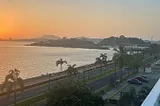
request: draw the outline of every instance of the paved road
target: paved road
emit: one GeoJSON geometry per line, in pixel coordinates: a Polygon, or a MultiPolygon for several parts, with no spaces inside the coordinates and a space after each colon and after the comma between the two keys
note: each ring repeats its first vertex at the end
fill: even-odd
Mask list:
{"type": "MultiPolygon", "coordinates": [[[[37,95],[44,93],[47,91],[49,86],[47,85],[49,84],[46,84],[39,86],[25,90],[24,92],[20,93],[17,94],[17,101],[22,101],[23,100],[31,97],[37,95]]],[[[13,95],[11,95],[11,97],[9,99],[5,96],[1,96],[0,99],[0,106],[7,106],[14,103],[13,95]]],[[[53,84],[54,86],[56,82],[56,81],[51,83],[53,84]]],[[[67,80],[65,79],[60,79],[63,80],[67,80]]]]}
{"type": "MultiPolygon", "coordinates": [[[[28,89],[21,93],[18,93],[17,96],[17,101],[21,101],[34,96],[37,95],[47,92],[49,87],[48,84],[44,84],[42,85],[28,89]]],[[[0,106],[7,106],[14,103],[13,95],[11,95],[11,97],[9,99],[5,96],[0,96],[0,106]]],[[[94,76],[100,73],[102,70],[102,69],[103,68],[98,68],[94,70],[92,70],[87,72],[87,75],[94,76]]],[[[60,81],[65,81],[68,79],[66,78],[62,79],[61,79],[57,81],[51,82],[52,87],[53,86],[59,82],[60,81]]],[[[110,70],[108,69],[112,67],[111,66],[107,66],[107,67],[103,69],[104,70],[107,70],[105,71],[110,70]]],[[[48,80],[47,76],[46,79],[47,80],[48,80]]],[[[82,73],[81,74],[82,76],[82,73]]]]}
{"type": "MultiPolygon", "coordinates": [[[[110,75],[97,80],[88,84],[88,86],[92,89],[90,90],[95,91],[109,84],[111,80],[112,79],[110,78],[115,76],[115,73],[114,73],[110,75]]],[[[120,78],[121,74],[121,71],[120,70],[116,72],[116,77],[115,78],[116,80],[120,78]]],[[[128,74],[128,71],[130,72],[134,70],[124,70],[122,73],[122,76],[128,74]]]]}
{"type": "MultiPolygon", "coordinates": [[[[43,85],[36,87],[28,89],[23,92],[18,94],[17,97],[17,101],[21,101],[23,100],[34,96],[37,95],[44,93],[48,90],[48,86],[47,84],[43,84],[43,85]]],[[[91,90],[95,91],[109,84],[109,79],[110,81],[111,76],[115,76],[114,72],[113,74],[110,75],[102,78],[93,82],[89,84],[88,85],[89,88],[95,88],[91,90]]],[[[9,98],[11,99],[7,99],[6,96],[4,96],[0,97],[0,106],[7,106],[11,104],[13,104],[13,95],[9,98]]],[[[87,75],[93,76],[99,74],[102,70],[101,68],[97,68],[97,69],[90,71],[86,72],[88,73],[87,75]]],[[[132,71],[134,70],[124,70],[122,74],[123,75],[127,74],[129,72],[127,71],[132,71]]],[[[121,72],[119,71],[116,73],[117,77],[116,77],[117,79],[120,78],[121,72]]],[[[54,86],[57,82],[58,81],[53,81],[51,85],[54,86]]],[[[106,70],[109,70],[109,68],[113,68],[113,66],[109,66],[111,67],[106,67],[105,71],[106,70]]],[[[60,79],[66,81],[66,78],[62,79],[60,79]]]]}

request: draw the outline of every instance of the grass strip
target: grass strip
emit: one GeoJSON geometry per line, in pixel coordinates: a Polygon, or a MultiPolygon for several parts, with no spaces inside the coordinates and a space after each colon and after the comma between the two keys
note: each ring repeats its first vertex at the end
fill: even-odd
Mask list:
{"type": "Polygon", "coordinates": [[[113,87],[109,85],[107,85],[103,87],[96,91],[95,92],[96,94],[101,96],[103,94],[106,92],[110,91],[113,87]]]}
{"type": "Polygon", "coordinates": [[[92,78],[85,81],[86,83],[90,83],[102,78],[112,74],[113,73],[119,69],[113,69],[113,70],[102,72],[101,74],[97,75],[92,78]]]}
{"type": "Polygon", "coordinates": [[[125,88],[129,85],[128,83],[125,85],[120,89],[116,92],[111,95],[108,99],[111,99],[113,97],[125,88]]]}

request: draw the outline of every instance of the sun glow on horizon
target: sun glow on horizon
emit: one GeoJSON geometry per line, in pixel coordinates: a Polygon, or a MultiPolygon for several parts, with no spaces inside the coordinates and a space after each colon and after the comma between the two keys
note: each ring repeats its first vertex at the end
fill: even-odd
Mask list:
{"type": "Polygon", "coordinates": [[[17,18],[16,20],[16,15],[14,11],[10,10],[2,11],[1,9],[0,14],[1,12],[0,17],[0,38],[5,38],[3,39],[11,37],[11,35],[14,35],[16,28],[16,22],[17,18]]]}
{"type": "Polygon", "coordinates": [[[6,1],[0,0],[0,38],[28,38],[42,36],[47,34],[51,34],[62,37],[64,36],[71,37],[81,36],[92,37],[101,37],[118,36],[123,33],[126,36],[134,36],[148,38],[148,36],[155,36],[155,38],[159,38],[160,16],[159,12],[160,10],[160,1],[153,1],[147,0],[137,1],[119,0],[117,1],[109,0],[53,0],[39,1],[41,0],[26,0],[24,1],[20,0],[6,1]]]}

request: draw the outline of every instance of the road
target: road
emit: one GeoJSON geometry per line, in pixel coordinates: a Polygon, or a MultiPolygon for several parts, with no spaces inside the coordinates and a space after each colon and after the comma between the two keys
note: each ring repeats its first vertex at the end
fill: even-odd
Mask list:
{"type": "MultiPolygon", "coordinates": [[[[39,86],[31,88],[30,88],[21,93],[18,93],[17,97],[17,101],[21,101],[34,96],[45,93],[48,91],[48,84],[44,84],[39,86]]],[[[94,88],[90,90],[95,91],[109,84],[110,80],[111,77],[114,76],[115,76],[115,73],[113,73],[109,75],[97,80],[90,83],[88,85],[89,88],[94,88]]],[[[0,106],[7,106],[14,103],[13,95],[10,95],[12,96],[9,99],[5,96],[1,96],[0,99],[0,106]]],[[[102,68],[98,68],[87,72],[87,75],[93,76],[99,74],[101,72],[102,72],[102,68]]],[[[67,78],[62,78],[64,79],[61,79],[57,81],[51,82],[51,85],[54,86],[60,81],[67,81],[67,78]]],[[[115,78],[117,79],[120,78],[121,74],[121,71],[117,71],[116,76],[115,78]]],[[[134,71],[132,70],[124,70],[122,73],[122,75],[124,75],[128,74],[128,71],[134,71]]],[[[104,69],[103,70],[109,70],[110,68],[110,71],[113,67],[114,66],[110,67],[109,66],[104,69]]],[[[82,76],[82,72],[81,75],[79,76],[82,76]]]]}
{"type": "MultiPolygon", "coordinates": [[[[17,95],[17,101],[21,101],[34,96],[47,92],[49,87],[48,84],[45,84],[31,88],[28,89],[21,93],[18,92],[17,95]]],[[[12,98],[14,98],[13,93],[8,100],[7,96],[6,98],[6,94],[5,96],[0,96],[0,106],[6,106],[10,105],[14,103],[14,99],[12,98]]],[[[87,72],[86,75],[87,76],[88,75],[91,76],[89,77],[94,76],[100,73],[102,70],[102,68],[98,68],[87,72]]],[[[50,85],[54,86],[55,85],[60,81],[65,81],[68,79],[66,78],[62,78],[64,79],[59,79],[61,80],[51,82],[50,85]]],[[[107,70],[106,71],[114,67],[108,66],[104,69],[103,70],[107,70]]],[[[98,85],[93,85],[97,83],[93,83],[93,84],[91,85],[96,86],[98,85]]],[[[101,87],[102,85],[98,87],[97,88],[97,89],[101,87]]],[[[82,72],[81,75],[79,76],[82,76],[82,72]]],[[[48,79],[47,77],[46,80],[48,79]]],[[[88,77],[84,77],[86,78],[88,77]]]]}
{"type": "MultiPolygon", "coordinates": [[[[106,76],[102,78],[88,84],[89,88],[91,88],[92,91],[95,91],[109,84],[111,80],[112,76],[113,77],[117,80],[118,79],[120,79],[121,75],[121,71],[120,70],[116,72],[116,77],[114,77],[115,75],[115,73],[111,74],[108,76],[106,76]]],[[[134,70],[125,70],[122,72],[122,76],[128,74],[128,71],[130,71],[130,72],[134,70]]]]}

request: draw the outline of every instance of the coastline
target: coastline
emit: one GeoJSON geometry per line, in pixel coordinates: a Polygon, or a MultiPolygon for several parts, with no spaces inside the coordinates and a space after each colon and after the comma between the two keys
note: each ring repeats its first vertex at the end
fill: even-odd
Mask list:
{"type": "MultiPolygon", "coordinates": [[[[36,86],[47,83],[50,81],[52,81],[60,79],[67,77],[67,73],[65,70],[61,72],[47,74],[43,75],[30,78],[24,79],[23,81],[25,85],[25,89],[36,86]]],[[[104,67],[100,64],[97,64],[93,63],[91,64],[85,65],[77,67],[76,68],[80,74],[81,73],[86,72],[86,71],[96,69],[94,68],[104,67]]],[[[3,93],[0,89],[0,95],[0,96],[3,95],[7,94],[6,93],[6,89],[5,88],[3,93]]],[[[20,88],[18,84],[16,90],[19,91],[20,91],[20,88]]],[[[1,87],[3,83],[2,84],[1,82],[0,87],[1,89],[1,87]]]]}
{"type": "Polygon", "coordinates": [[[99,48],[85,47],[77,47],[63,46],[52,46],[38,45],[27,44],[23,46],[28,46],[41,47],[55,47],[68,48],[73,48],[86,49],[93,50],[91,49],[96,50],[94,49],[101,50],[110,50],[110,48],[106,47],[108,48],[99,48]]]}

